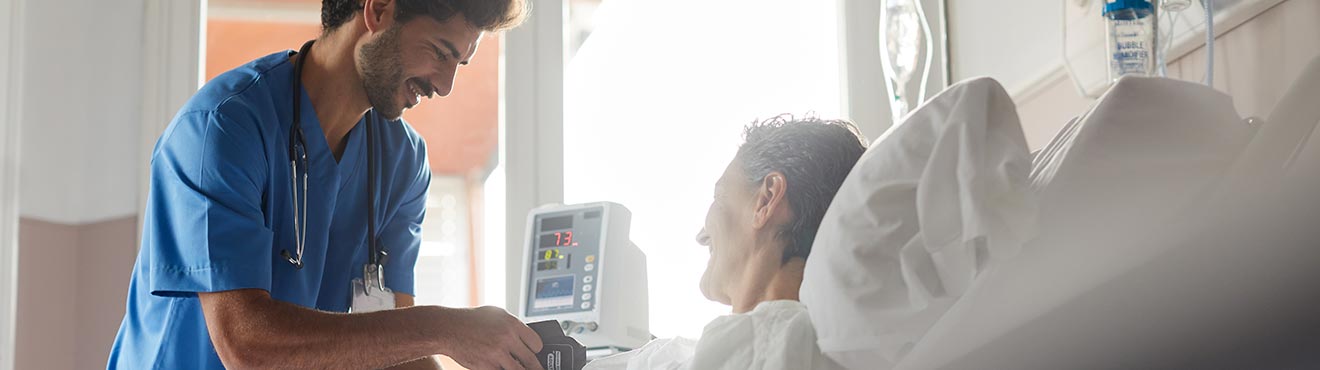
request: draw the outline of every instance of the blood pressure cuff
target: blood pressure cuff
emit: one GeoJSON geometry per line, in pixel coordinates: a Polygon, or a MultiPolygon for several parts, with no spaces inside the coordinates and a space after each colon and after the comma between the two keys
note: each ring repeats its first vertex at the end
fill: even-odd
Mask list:
{"type": "Polygon", "coordinates": [[[565,335],[560,323],[556,320],[548,320],[528,324],[529,327],[535,331],[543,342],[543,349],[537,353],[537,358],[546,370],[580,370],[586,365],[586,348],[574,339],[565,335]]]}

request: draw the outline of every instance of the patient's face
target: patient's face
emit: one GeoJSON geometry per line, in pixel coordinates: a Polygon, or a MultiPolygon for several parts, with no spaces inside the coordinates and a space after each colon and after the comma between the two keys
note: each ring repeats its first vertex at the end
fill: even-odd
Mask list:
{"type": "Polygon", "coordinates": [[[722,176],[715,185],[713,200],[706,216],[704,227],[697,237],[698,243],[709,248],[710,257],[701,281],[701,289],[706,298],[725,304],[731,304],[729,291],[740,283],[743,267],[747,262],[753,240],[754,230],[752,225],[754,190],[753,184],[748,182],[739,159],[735,158],[728,166],[722,176]]]}

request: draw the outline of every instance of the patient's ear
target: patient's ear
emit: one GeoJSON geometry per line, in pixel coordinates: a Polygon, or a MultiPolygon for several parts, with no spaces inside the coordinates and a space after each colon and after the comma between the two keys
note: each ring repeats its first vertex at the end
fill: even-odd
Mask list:
{"type": "Polygon", "coordinates": [[[766,175],[757,186],[753,216],[753,228],[759,230],[768,226],[775,227],[786,222],[791,215],[785,194],[787,187],[787,181],[782,172],[774,171],[766,175]]]}

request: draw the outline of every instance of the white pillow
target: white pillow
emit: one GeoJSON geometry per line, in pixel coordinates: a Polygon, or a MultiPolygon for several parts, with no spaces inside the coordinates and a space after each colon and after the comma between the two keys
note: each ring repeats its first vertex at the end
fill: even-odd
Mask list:
{"type": "Polygon", "coordinates": [[[955,84],[915,111],[912,115],[877,139],[849,174],[824,217],[807,263],[800,298],[807,306],[823,353],[848,368],[883,369],[899,361],[954,301],[973,284],[985,263],[1015,254],[1025,240],[1034,235],[1035,205],[1027,184],[1031,161],[1013,101],[999,84],[992,79],[982,78],[955,84]]]}

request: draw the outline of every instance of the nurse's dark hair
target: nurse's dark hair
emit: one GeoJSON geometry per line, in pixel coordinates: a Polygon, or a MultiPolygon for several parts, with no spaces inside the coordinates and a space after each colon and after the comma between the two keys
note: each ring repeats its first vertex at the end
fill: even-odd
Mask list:
{"type": "Polygon", "coordinates": [[[739,148],[736,156],[753,187],[759,185],[771,172],[781,172],[786,179],[785,197],[795,218],[778,230],[778,236],[788,242],[783,253],[782,262],[786,263],[793,257],[806,258],[810,253],[815,236],[827,209],[843,182],[866,149],[866,141],[854,124],[841,120],[827,120],[812,116],[800,118],[785,114],[752,123],[744,129],[744,142],[739,148]]]}
{"type": "MultiPolygon", "coordinates": [[[[456,14],[462,14],[467,21],[478,29],[489,32],[503,31],[517,26],[525,20],[530,10],[527,0],[395,0],[395,20],[401,24],[420,16],[428,16],[440,22],[444,22],[456,14]]],[[[363,9],[364,0],[322,0],[321,20],[324,33],[329,33],[351,19],[353,15],[363,9]]]]}

